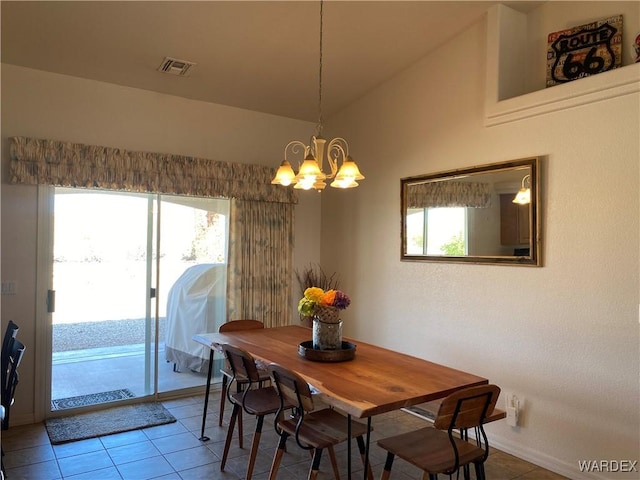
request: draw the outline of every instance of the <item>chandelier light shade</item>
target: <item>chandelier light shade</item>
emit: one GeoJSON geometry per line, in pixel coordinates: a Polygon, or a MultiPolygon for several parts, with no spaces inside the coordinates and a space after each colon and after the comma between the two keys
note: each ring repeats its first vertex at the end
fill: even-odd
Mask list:
{"type": "Polygon", "coordinates": [[[531,195],[530,188],[525,186],[526,182],[530,185],[530,175],[526,175],[522,180],[522,186],[512,201],[514,203],[524,205],[530,203],[531,199],[530,200],[531,195]]]}
{"type": "Polygon", "coordinates": [[[348,142],[343,138],[337,137],[329,141],[322,137],[323,120],[322,115],[322,70],[323,18],[323,0],[320,4],[320,44],[319,67],[318,114],[317,134],[312,136],[308,145],[298,140],[291,141],[284,148],[284,159],[271,183],[286,186],[292,185],[297,189],[322,191],[326,186],[326,181],[333,179],[329,186],[336,188],[353,188],[358,186],[357,181],[365,178],[361,173],[353,158],[349,154],[348,142]],[[288,153],[300,156],[303,160],[296,174],[287,158],[288,153]],[[325,156],[329,169],[327,174],[324,170],[325,156]]]}

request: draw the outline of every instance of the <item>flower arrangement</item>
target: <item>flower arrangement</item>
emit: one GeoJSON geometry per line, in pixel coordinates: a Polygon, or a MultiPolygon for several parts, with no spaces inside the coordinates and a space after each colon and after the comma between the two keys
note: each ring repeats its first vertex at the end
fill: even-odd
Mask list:
{"type": "MultiPolygon", "coordinates": [[[[310,264],[299,271],[295,271],[300,290],[300,294],[304,296],[304,292],[308,288],[314,287],[322,289],[323,291],[338,290],[339,286],[339,281],[335,272],[329,275],[325,272],[319,264],[310,264]]],[[[312,325],[313,314],[303,314],[299,308],[301,324],[308,326],[312,325]]],[[[310,304],[304,311],[314,310],[310,304]]],[[[332,310],[330,307],[324,310],[332,310]]]]}
{"type": "Polygon", "coordinates": [[[324,307],[331,307],[342,310],[347,308],[351,302],[349,296],[345,293],[339,290],[332,289],[325,291],[318,287],[310,287],[305,289],[303,297],[299,300],[298,311],[305,316],[312,316],[316,314],[324,307]]]}
{"type": "Polygon", "coordinates": [[[336,350],[341,348],[342,344],[342,323],[339,317],[339,311],[347,308],[351,302],[349,296],[345,293],[336,289],[331,289],[325,290],[315,286],[305,288],[303,296],[300,300],[298,306],[298,310],[303,317],[308,318],[313,317],[313,334],[312,339],[314,349],[325,350],[336,350]]]}

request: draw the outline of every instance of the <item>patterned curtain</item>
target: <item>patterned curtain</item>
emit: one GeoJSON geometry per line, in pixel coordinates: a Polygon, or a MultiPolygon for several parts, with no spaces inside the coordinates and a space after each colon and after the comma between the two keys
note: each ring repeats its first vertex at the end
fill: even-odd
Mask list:
{"type": "Polygon", "coordinates": [[[289,324],[291,315],[291,279],[293,275],[293,209],[298,197],[294,190],[270,184],[276,169],[262,166],[223,162],[185,156],[131,151],[114,148],[13,136],[10,140],[10,155],[9,178],[11,183],[37,184],[137,192],[231,198],[228,271],[227,279],[228,303],[228,320],[253,318],[264,322],[267,327],[289,324]]]}
{"type": "Polygon", "coordinates": [[[293,269],[293,204],[257,202],[232,199],[230,216],[229,267],[227,280],[228,320],[253,319],[263,321],[266,327],[275,327],[289,324],[291,319],[291,281],[293,269]]]}
{"type": "Polygon", "coordinates": [[[90,188],[147,193],[157,193],[209,197],[237,198],[255,201],[297,203],[297,196],[293,190],[269,183],[275,174],[275,168],[262,166],[224,162],[187,156],[133,151],[107,147],[21,137],[12,137],[10,141],[9,179],[11,183],[40,184],[57,186],[90,188]]]}
{"type": "Polygon", "coordinates": [[[462,207],[487,208],[491,207],[491,185],[486,183],[460,182],[449,182],[428,182],[419,184],[409,185],[407,203],[408,208],[462,207]]]}

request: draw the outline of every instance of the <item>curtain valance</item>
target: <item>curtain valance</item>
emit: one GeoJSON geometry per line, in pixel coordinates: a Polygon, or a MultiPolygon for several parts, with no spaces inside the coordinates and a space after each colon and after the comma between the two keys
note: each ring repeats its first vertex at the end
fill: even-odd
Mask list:
{"type": "Polygon", "coordinates": [[[172,194],[206,197],[222,197],[253,201],[288,203],[297,203],[297,196],[293,189],[286,189],[270,183],[275,173],[275,169],[263,166],[225,162],[187,156],[136,151],[53,140],[13,137],[10,140],[10,155],[9,178],[11,183],[40,184],[59,186],[92,188],[138,192],[172,194]]]}
{"type": "Polygon", "coordinates": [[[470,182],[456,182],[449,181],[445,182],[429,182],[418,184],[409,185],[408,192],[407,204],[409,208],[461,207],[488,208],[491,206],[491,185],[486,183],[470,182]]]}

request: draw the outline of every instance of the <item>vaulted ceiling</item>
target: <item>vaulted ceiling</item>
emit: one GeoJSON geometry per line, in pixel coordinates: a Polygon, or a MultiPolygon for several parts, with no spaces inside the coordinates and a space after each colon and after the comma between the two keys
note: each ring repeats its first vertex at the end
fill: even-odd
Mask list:
{"type": "MultiPolygon", "coordinates": [[[[1,62],[32,68],[310,121],[318,120],[318,100],[320,3],[315,1],[173,1],[169,2],[139,1],[33,1],[1,1],[1,62]],[[159,73],[158,68],[165,57],[195,62],[186,77],[159,73]]],[[[328,1],[324,3],[323,67],[322,111],[325,118],[348,105],[421,58],[470,25],[481,20],[494,1],[328,1]]],[[[544,2],[505,2],[522,11],[528,11],[544,2]]]]}

